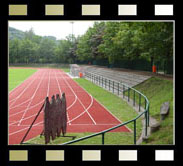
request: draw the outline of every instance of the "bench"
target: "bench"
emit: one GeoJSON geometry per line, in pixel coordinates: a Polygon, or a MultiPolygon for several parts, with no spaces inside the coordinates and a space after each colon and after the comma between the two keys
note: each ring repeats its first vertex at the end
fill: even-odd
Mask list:
{"type": "Polygon", "coordinates": [[[169,113],[170,107],[170,103],[168,102],[166,102],[162,104],[160,110],[161,120],[164,120],[165,118],[169,113]]]}

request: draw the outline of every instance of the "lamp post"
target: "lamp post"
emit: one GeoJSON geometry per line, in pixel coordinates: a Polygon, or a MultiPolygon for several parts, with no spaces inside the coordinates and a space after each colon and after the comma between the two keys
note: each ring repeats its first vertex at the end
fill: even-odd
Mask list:
{"type": "Polygon", "coordinates": [[[73,21],[71,22],[72,26],[72,43],[73,41],[73,26],[74,22],[73,21]]]}
{"type": "MultiPolygon", "coordinates": [[[[73,57],[74,57],[73,47],[74,45],[73,36],[74,38],[73,34],[74,36],[73,31],[73,26],[74,22],[72,21],[71,20],[72,28],[72,36],[71,41],[72,39],[72,45],[73,45],[71,48],[71,54],[73,54],[73,57]]],[[[73,59],[75,64],[75,58],[74,58],[73,59]]]]}

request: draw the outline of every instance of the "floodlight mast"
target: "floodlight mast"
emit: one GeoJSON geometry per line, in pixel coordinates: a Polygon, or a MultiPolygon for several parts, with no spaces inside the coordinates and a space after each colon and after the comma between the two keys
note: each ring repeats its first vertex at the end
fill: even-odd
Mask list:
{"type": "MultiPolygon", "coordinates": [[[[74,36],[73,27],[74,22],[73,21],[69,22],[72,24],[72,36],[71,41],[72,39],[72,46],[74,43],[74,38],[73,34],[74,36]]],[[[75,57],[74,59],[74,64],[75,62],[75,57]]],[[[71,50],[72,52],[73,54],[73,50],[71,50]]]]}
{"type": "Polygon", "coordinates": [[[74,22],[73,21],[71,22],[72,26],[72,43],[73,41],[73,26],[74,22]]]}

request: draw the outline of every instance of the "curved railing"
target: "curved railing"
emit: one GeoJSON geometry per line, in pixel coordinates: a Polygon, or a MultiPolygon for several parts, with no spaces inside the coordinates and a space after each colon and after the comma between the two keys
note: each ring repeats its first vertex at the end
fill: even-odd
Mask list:
{"type": "Polygon", "coordinates": [[[130,123],[134,123],[133,134],[134,132],[134,144],[136,144],[136,121],[141,117],[144,115],[145,115],[145,136],[147,136],[147,129],[149,125],[149,101],[146,96],[137,90],[121,82],[118,82],[99,75],[88,72],[85,72],[85,78],[86,78],[97,84],[110,91],[119,95],[122,94],[122,97],[127,99],[128,103],[131,99],[130,98],[130,91],[134,92],[133,93],[133,99],[132,97],[133,102],[133,106],[135,106],[137,103],[136,104],[137,99],[136,98],[136,94],[140,95],[139,96],[138,99],[138,105],[139,115],[133,119],[125,122],[103,131],[89,135],[89,136],[82,137],[75,140],[69,141],[62,144],[60,145],[65,145],[75,143],[84,140],[100,135],[102,136],[102,144],[104,144],[105,139],[105,133],[106,133],[113,130],[128,124],[130,123]],[[142,96],[144,100],[144,108],[143,109],[142,103],[142,96]],[[127,95],[124,94],[127,93],[127,95]]]}

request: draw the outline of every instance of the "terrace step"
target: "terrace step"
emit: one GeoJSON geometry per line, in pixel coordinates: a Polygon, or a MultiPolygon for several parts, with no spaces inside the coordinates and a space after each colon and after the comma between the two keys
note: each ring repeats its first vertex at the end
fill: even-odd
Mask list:
{"type": "Polygon", "coordinates": [[[121,82],[125,84],[129,85],[129,87],[133,87],[143,82],[151,77],[152,76],[146,76],[138,74],[131,73],[123,71],[118,71],[106,68],[99,67],[93,66],[84,66],[83,69],[83,71],[88,72],[95,74],[111,79],[115,81],[121,82]]]}

